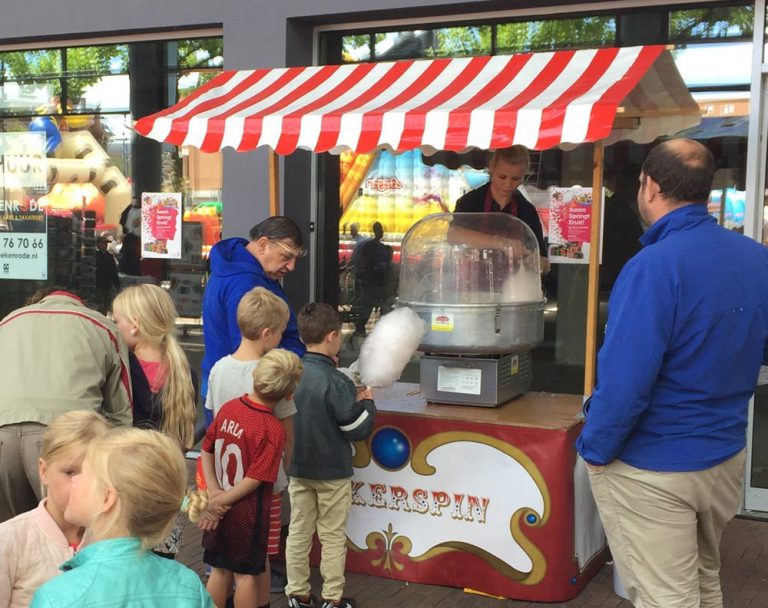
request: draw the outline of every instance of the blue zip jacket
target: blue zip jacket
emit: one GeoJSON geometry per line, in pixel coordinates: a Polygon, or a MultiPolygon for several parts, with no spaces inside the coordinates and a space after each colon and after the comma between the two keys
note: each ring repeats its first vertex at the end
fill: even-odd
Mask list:
{"type": "Polygon", "coordinates": [[[178,562],[155,555],[149,551],[141,549],[139,538],[124,537],[100,541],[83,548],[61,566],[62,574],[46,582],[36,591],[31,604],[31,608],[104,608],[117,606],[143,608],[215,608],[211,598],[196,573],[178,562]]]}
{"type": "MultiPolygon", "coordinates": [[[[203,302],[203,316],[205,347],[205,354],[201,365],[203,376],[201,390],[203,396],[207,394],[208,376],[214,364],[221,358],[234,352],[239,346],[241,339],[236,316],[237,307],[243,295],[255,287],[264,287],[288,303],[287,297],[280,283],[267,276],[258,260],[246,248],[248,241],[242,238],[231,238],[220,241],[212,248],[210,254],[211,275],[205,290],[203,302]]],[[[301,356],[305,353],[305,348],[299,337],[296,317],[289,305],[290,315],[288,324],[279,346],[301,356]]]]}
{"type": "Polygon", "coordinates": [[[702,204],[691,204],[676,209],[659,219],[640,240],[645,247],[622,269],[610,297],[605,340],[598,357],[598,380],[576,448],[590,464],[603,465],[617,459],[640,469],[673,472],[704,470],[727,460],[745,447],[749,397],[753,394],[768,338],[768,250],[759,243],[719,226],[702,204]]]}

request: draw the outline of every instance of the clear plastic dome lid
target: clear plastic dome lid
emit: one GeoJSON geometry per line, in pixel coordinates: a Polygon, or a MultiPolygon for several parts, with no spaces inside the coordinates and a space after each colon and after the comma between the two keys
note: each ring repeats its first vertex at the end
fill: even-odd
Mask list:
{"type": "Polygon", "coordinates": [[[539,249],[536,237],[530,228],[516,217],[503,213],[444,213],[427,216],[412,226],[405,236],[401,248],[401,262],[399,288],[399,301],[403,304],[500,304],[542,301],[539,249]]]}

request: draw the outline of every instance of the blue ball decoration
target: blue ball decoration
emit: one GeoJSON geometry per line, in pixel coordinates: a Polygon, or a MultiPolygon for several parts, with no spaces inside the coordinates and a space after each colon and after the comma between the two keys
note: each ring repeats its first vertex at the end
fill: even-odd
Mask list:
{"type": "Polygon", "coordinates": [[[389,427],[378,429],[374,434],[371,443],[372,456],[378,465],[385,469],[392,470],[397,470],[401,468],[408,462],[410,455],[410,442],[404,433],[395,428],[389,427]]]}
{"type": "Polygon", "coordinates": [[[571,585],[575,585],[576,584],[578,580],[576,576],[575,576],[571,578],[570,583],[571,585]]]}
{"type": "Polygon", "coordinates": [[[534,514],[529,514],[526,516],[526,520],[528,524],[532,525],[538,522],[538,517],[534,514]]]}
{"type": "Polygon", "coordinates": [[[44,116],[33,118],[29,125],[28,130],[32,132],[41,132],[45,134],[46,138],[46,153],[51,156],[63,139],[55,122],[50,117],[44,116]]]}

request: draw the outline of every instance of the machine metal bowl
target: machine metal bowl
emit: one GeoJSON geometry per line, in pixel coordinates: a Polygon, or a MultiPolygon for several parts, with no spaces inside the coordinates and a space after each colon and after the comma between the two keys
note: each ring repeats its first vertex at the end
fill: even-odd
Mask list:
{"type": "Polygon", "coordinates": [[[544,327],[544,307],[546,299],[533,302],[494,304],[445,304],[410,302],[398,302],[400,306],[409,306],[424,320],[427,330],[418,349],[425,353],[463,355],[482,354],[504,354],[531,350],[543,341],[544,327]]]}

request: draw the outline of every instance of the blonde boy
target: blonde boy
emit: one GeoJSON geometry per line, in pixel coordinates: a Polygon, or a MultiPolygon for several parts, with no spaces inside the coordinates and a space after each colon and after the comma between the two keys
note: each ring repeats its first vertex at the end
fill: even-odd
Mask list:
{"type": "MultiPolygon", "coordinates": [[[[237,321],[241,336],[241,343],[234,353],[219,360],[210,371],[205,407],[211,409],[214,417],[224,403],[253,392],[253,374],[261,357],[278,346],[288,322],[290,313],[286,302],[265,288],[255,287],[242,297],[237,309],[237,321]]],[[[292,399],[283,399],[276,403],[273,410],[274,415],[283,426],[286,436],[283,461],[279,469],[277,480],[274,485],[270,511],[270,522],[268,555],[277,555],[280,538],[282,494],[288,482],[285,472],[289,464],[294,442],[293,420],[296,408],[292,399]]],[[[267,560],[266,573],[259,575],[260,597],[269,597],[271,571],[267,560]]]]}
{"type": "Polygon", "coordinates": [[[268,507],[283,451],[285,432],[271,412],[279,401],[290,397],[294,391],[302,371],[302,364],[296,355],[283,349],[275,349],[266,354],[254,371],[252,394],[233,399],[223,405],[208,430],[202,447],[203,465],[211,499],[208,512],[201,521],[201,527],[206,531],[203,537],[204,562],[213,567],[207,586],[217,606],[223,607],[234,577],[237,584],[234,601],[235,606],[264,607],[269,605],[269,588],[260,584],[268,564],[267,553],[269,522],[268,507]]]}

